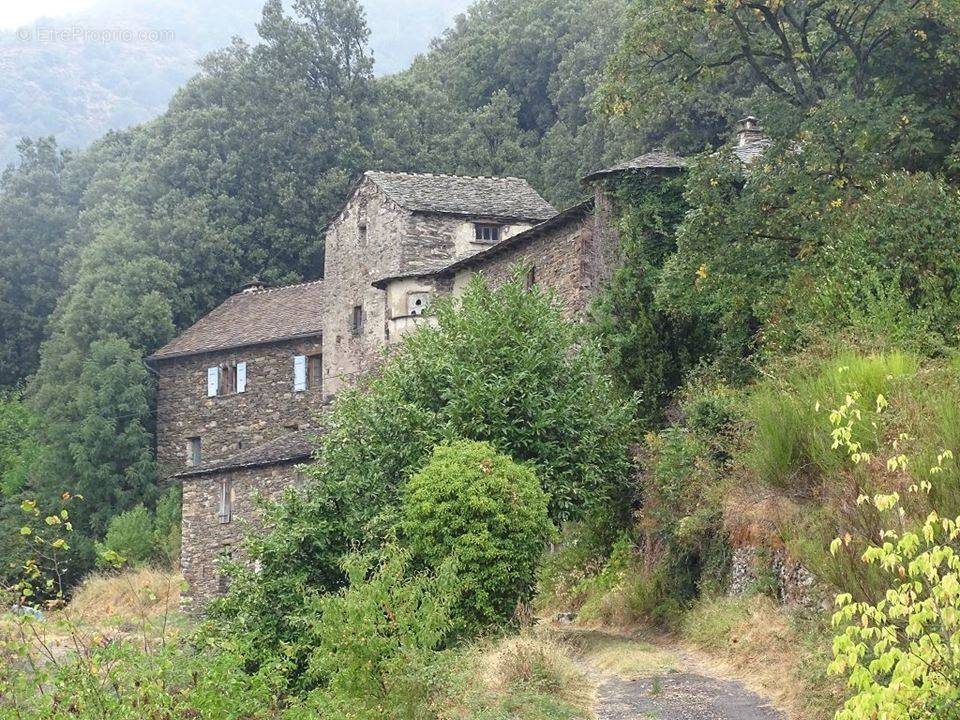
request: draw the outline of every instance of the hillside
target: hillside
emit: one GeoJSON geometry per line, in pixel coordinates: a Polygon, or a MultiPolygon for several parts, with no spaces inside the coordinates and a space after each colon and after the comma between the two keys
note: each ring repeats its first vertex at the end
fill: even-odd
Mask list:
{"type": "MultiPolygon", "coordinates": [[[[16,159],[16,145],[21,137],[56,136],[61,147],[80,148],[112,129],[124,129],[161,115],[176,90],[197,72],[197,63],[205,54],[228,44],[234,35],[253,43],[264,0],[212,0],[201,2],[178,0],[120,2],[116,0],[102,0],[86,11],[61,18],[38,20],[33,26],[0,31],[0,165],[16,159]],[[141,41],[136,35],[147,33],[141,41]]],[[[406,67],[467,5],[467,0],[433,0],[416,3],[408,12],[396,13],[394,3],[378,0],[364,2],[372,34],[371,45],[377,74],[393,73],[406,67]]]]}

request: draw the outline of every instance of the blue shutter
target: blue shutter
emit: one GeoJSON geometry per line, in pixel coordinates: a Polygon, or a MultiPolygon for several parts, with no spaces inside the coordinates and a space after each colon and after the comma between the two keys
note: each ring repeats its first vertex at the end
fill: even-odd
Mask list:
{"type": "Polygon", "coordinates": [[[219,368],[215,367],[210,367],[207,372],[207,396],[212,397],[218,395],[219,372],[219,368]]]}
{"type": "Polygon", "coordinates": [[[241,393],[245,392],[247,374],[246,373],[246,362],[239,362],[236,367],[237,387],[237,393],[241,393]]]}

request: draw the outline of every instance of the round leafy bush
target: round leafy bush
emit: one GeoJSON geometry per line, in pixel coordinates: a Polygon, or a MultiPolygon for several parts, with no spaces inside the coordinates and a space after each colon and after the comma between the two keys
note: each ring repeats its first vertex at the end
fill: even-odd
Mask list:
{"type": "Polygon", "coordinates": [[[532,470],[495,451],[487,442],[459,441],[437,447],[425,467],[411,478],[406,488],[403,507],[403,528],[408,545],[416,556],[435,568],[452,558],[456,564],[454,622],[461,631],[476,631],[509,621],[519,604],[531,599],[536,567],[551,529],[547,511],[548,499],[532,470]]]}

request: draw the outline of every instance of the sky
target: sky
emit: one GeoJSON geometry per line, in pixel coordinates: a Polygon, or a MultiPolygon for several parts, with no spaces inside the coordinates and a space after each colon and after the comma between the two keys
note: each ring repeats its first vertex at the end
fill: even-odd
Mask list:
{"type": "Polygon", "coordinates": [[[31,23],[41,17],[56,17],[83,10],[93,5],[96,0],[32,0],[25,2],[2,0],[0,4],[0,29],[8,29],[15,28],[31,23]]]}

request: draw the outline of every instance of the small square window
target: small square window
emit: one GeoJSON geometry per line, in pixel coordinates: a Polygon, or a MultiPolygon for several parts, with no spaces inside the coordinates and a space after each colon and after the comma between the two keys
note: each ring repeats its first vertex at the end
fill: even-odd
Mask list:
{"type": "Polygon", "coordinates": [[[489,224],[475,224],[475,242],[489,244],[494,244],[500,241],[500,226],[489,224]]]}
{"type": "Polygon", "coordinates": [[[200,465],[202,460],[201,449],[201,437],[192,437],[187,440],[188,465],[195,466],[200,465]]]}

